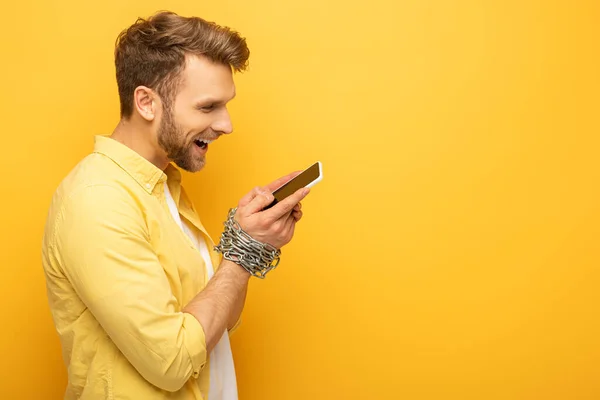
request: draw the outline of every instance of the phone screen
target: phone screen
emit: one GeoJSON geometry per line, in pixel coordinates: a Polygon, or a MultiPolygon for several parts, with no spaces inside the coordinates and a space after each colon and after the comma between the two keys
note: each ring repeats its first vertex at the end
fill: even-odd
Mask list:
{"type": "Polygon", "coordinates": [[[264,209],[267,209],[273,206],[298,190],[308,185],[320,177],[320,172],[319,163],[317,162],[310,167],[305,170],[294,178],[281,187],[275,190],[273,193],[275,200],[268,206],[264,209]]]}

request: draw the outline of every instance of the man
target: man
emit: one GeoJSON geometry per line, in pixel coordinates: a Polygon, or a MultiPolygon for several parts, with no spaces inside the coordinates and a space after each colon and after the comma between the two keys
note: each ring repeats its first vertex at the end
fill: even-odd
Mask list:
{"type": "Polygon", "coordinates": [[[193,172],[202,170],[210,143],[233,131],[226,105],[235,95],[233,72],[246,69],[249,53],[244,39],[230,29],[196,18],[186,18],[164,11],[146,20],[140,19],[118,37],[115,53],[116,74],[121,104],[121,119],[111,136],[97,136],[93,152],[80,162],[58,187],[50,207],[43,243],[43,262],[50,305],[69,375],[65,399],[193,399],[224,400],[237,399],[237,389],[228,333],[238,325],[251,275],[262,275],[278,261],[279,249],[290,241],[302,215],[300,202],[309,190],[301,190],[269,209],[262,211],[273,199],[271,192],[297,174],[293,173],[264,187],[257,187],[240,200],[236,209],[230,210],[223,239],[216,249],[180,183],[179,168],[193,172]]]}

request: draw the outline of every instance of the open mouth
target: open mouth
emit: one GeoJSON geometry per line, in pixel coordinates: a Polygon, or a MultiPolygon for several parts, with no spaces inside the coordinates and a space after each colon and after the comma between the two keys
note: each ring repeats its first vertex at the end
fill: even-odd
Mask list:
{"type": "Polygon", "coordinates": [[[212,141],[213,140],[196,139],[194,142],[196,146],[197,146],[204,150],[205,148],[206,150],[208,146],[212,141]]]}

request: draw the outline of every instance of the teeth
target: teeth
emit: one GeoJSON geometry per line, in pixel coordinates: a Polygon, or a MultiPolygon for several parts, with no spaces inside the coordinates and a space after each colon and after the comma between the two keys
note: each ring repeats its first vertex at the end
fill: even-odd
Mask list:
{"type": "Polygon", "coordinates": [[[203,140],[201,139],[197,141],[202,142],[206,144],[209,144],[213,142],[213,140],[203,140]]]}

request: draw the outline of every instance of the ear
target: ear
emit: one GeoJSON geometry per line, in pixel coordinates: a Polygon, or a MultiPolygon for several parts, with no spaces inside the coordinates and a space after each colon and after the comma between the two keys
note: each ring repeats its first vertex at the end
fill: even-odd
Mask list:
{"type": "Polygon", "coordinates": [[[140,115],[143,118],[148,121],[153,121],[155,117],[156,113],[156,109],[158,96],[153,90],[147,87],[143,86],[137,86],[134,92],[134,107],[140,115]]]}

